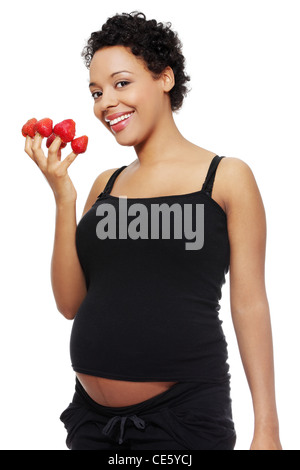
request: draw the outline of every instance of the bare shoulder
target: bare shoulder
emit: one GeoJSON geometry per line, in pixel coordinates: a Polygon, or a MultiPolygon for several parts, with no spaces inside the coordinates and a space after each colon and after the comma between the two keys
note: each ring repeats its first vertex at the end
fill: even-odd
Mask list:
{"type": "Polygon", "coordinates": [[[254,177],[253,173],[250,167],[246,162],[239,158],[233,157],[227,157],[222,159],[219,165],[222,166],[222,174],[226,181],[231,184],[234,179],[237,183],[241,177],[246,178],[250,178],[254,177]]]}
{"type": "Polygon", "coordinates": [[[118,168],[114,168],[112,169],[108,169],[99,174],[94,183],[94,185],[98,186],[100,188],[100,192],[103,190],[106,184],[111,176],[118,168]]]}
{"type": "Polygon", "coordinates": [[[223,167],[223,173],[224,189],[226,196],[226,203],[227,223],[232,255],[231,259],[232,267],[237,266],[237,260],[248,260],[244,265],[248,267],[250,262],[248,258],[250,253],[253,259],[257,257],[263,260],[266,241],[266,214],[262,198],[254,175],[249,165],[241,159],[235,158],[222,159],[223,167]]]}
{"type": "Polygon", "coordinates": [[[118,168],[114,168],[112,169],[108,169],[100,173],[95,180],[92,186],[88,196],[83,210],[82,217],[84,216],[86,212],[90,209],[96,200],[98,196],[103,190],[105,188],[106,184],[111,176],[118,168]]]}
{"type": "Polygon", "coordinates": [[[259,188],[258,187],[252,170],[246,162],[241,159],[233,157],[226,157],[220,161],[219,179],[220,183],[219,184],[222,188],[222,192],[226,208],[226,213],[230,212],[233,208],[247,198],[255,197],[260,198],[259,188]]]}

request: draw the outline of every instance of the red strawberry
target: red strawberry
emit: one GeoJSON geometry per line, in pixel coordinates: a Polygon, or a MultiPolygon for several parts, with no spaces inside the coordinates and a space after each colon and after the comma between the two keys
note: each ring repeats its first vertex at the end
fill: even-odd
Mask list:
{"type": "Polygon", "coordinates": [[[38,121],[35,125],[35,131],[39,133],[42,137],[48,137],[52,134],[53,126],[53,122],[52,120],[48,118],[44,118],[44,119],[38,121]]]}
{"type": "MultiPolygon", "coordinates": [[[[48,137],[48,138],[46,142],[46,146],[48,149],[57,136],[53,133],[48,137]]],[[[60,146],[60,149],[58,150],[62,150],[61,149],[66,147],[67,145],[66,143],[62,142],[60,146]]]]}
{"type": "Polygon", "coordinates": [[[34,138],[35,134],[35,129],[34,129],[36,122],[37,124],[37,119],[33,118],[26,122],[22,128],[22,134],[25,138],[28,135],[33,138],[34,138]]]}
{"type": "Polygon", "coordinates": [[[53,132],[58,136],[59,136],[64,143],[70,142],[74,139],[75,135],[75,122],[71,119],[67,119],[55,125],[53,132]]]}
{"type": "Polygon", "coordinates": [[[72,141],[71,144],[72,149],[75,154],[80,154],[85,152],[87,148],[88,142],[88,138],[87,136],[84,136],[77,138],[72,141]]]}

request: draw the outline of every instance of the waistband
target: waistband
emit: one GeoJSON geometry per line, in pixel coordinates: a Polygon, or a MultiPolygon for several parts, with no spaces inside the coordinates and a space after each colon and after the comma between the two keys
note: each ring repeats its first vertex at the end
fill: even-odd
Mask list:
{"type": "Polygon", "coordinates": [[[230,389],[229,380],[223,383],[213,384],[205,384],[197,382],[179,382],[173,385],[167,390],[151,398],[136,404],[122,407],[110,407],[101,405],[94,401],[87,393],[76,376],[75,394],[73,399],[74,403],[83,401],[86,406],[103,415],[108,416],[113,416],[117,415],[124,416],[147,411],[153,413],[166,406],[176,406],[191,399],[200,394],[211,394],[214,389],[223,390],[229,397],[230,389]]]}

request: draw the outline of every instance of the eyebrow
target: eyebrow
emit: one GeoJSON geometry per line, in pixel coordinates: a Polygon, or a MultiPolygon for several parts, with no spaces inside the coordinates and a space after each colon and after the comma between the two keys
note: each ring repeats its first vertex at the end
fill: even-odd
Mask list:
{"type": "MultiPolygon", "coordinates": [[[[120,70],[122,71],[118,71],[111,74],[110,77],[112,77],[123,72],[129,73],[131,74],[133,73],[127,70],[120,70]]],[[[91,82],[89,85],[89,87],[96,86],[98,85],[94,82],[91,82]]]]}

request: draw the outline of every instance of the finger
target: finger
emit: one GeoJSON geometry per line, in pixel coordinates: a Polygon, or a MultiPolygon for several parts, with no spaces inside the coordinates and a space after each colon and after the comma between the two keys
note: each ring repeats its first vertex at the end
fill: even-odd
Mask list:
{"type": "Polygon", "coordinates": [[[61,168],[66,171],[71,164],[76,158],[78,154],[76,154],[72,151],[62,162],[61,164],[61,168]]]}
{"type": "Polygon", "coordinates": [[[62,140],[57,136],[53,141],[49,148],[48,153],[48,164],[52,164],[57,163],[57,160],[60,160],[61,155],[60,146],[62,142],[62,140]]]}
{"type": "Polygon", "coordinates": [[[42,148],[41,147],[43,139],[43,137],[38,133],[36,133],[33,139],[33,143],[32,147],[33,151],[37,151],[42,148]]]}
{"type": "Polygon", "coordinates": [[[27,134],[25,142],[25,149],[24,147],[25,152],[29,155],[32,160],[34,160],[33,155],[32,149],[33,139],[29,136],[27,134]]]}
{"type": "Polygon", "coordinates": [[[42,170],[46,168],[47,162],[47,161],[41,146],[42,144],[43,138],[40,134],[36,133],[35,137],[34,137],[32,146],[33,158],[35,162],[42,170]]]}

